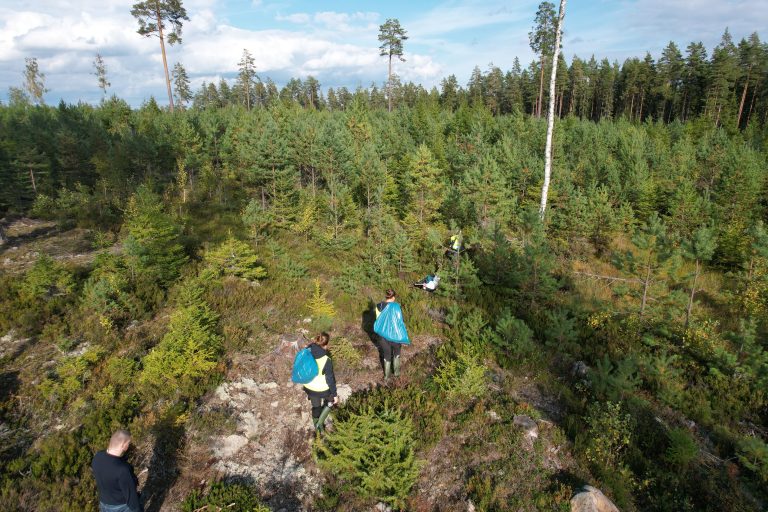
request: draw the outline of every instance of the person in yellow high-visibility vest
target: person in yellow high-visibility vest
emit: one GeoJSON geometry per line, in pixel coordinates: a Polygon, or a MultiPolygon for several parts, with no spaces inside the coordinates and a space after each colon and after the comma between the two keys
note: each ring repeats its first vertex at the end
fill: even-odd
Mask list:
{"type": "Polygon", "coordinates": [[[447,256],[459,255],[463,248],[463,239],[462,232],[460,231],[450,237],[450,244],[445,254],[447,256]]]}
{"type": "Polygon", "coordinates": [[[461,233],[460,233],[452,235],[451,238],[451,250],[455,252],[459,252],[461,249],[461,233]]]}
{"type": "Polygon", "coordinates": [[[339,403],[337,393],[335,376],[332,361],[327,350],[330,338],[328,333],[324,332],[314,338],[312,343],[308,347],[318,366],[318,375],[311,381],[303,386],[312,406],[312,418],[316,431],[320,432],[324,431],[324,424],[333,406],[339,403]]]}

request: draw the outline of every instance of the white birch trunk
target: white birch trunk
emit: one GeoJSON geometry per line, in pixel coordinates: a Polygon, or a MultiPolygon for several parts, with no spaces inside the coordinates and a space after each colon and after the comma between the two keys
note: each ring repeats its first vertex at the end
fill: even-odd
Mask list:
{"type": "Polygon", "coordinates": [[[561,0],[560,4],[558,21],[556,27],[556,35],[553,59],[553,63],[550,81],[550,88],[548,112],[548,122],[546,139],[544,181],[542,188],[542,192],[539,215],[542,220],[544,219],[547,202],[547,197],[551,174],[552,158],[552,143],[554,123],[555,92],[556,84],[557,64],[560,52],[561,34],[561,29],[565,13],[566,0],[561,0]]]}

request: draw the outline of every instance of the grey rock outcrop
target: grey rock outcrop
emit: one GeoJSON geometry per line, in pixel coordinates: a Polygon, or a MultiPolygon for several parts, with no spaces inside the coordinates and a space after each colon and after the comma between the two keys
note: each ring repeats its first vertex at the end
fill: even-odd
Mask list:
{"type": "Polygon", "coordinates": [[[583,490],[574,496],[571,500],[571,512],[619,512],[619,510],[601,491],[591,486],[583,486],[583,490]]]}
{"type": "Polygon", "coordinates": [[[248,444],[248,440],[246,437],[238,435],[228,435],[230,436],[223,437],[216,442],[213,448],[214,454],[220,457],[231,457],[247,444],[248,444]]]}
{"type": "Polygon", "coordinates": [[[532,439],[536,439],[538,436],[538,428],[537,423],[533,419],[526,415],[515,415],[513,418],[513,425],[525,431],[526,435],[532,439]]]}

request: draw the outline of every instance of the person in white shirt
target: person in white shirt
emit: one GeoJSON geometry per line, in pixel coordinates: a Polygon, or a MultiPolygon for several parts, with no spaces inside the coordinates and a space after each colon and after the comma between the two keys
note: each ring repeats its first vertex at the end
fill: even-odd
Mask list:
{"type": "Polygon", "coordinates": [[[427,291],[434,292],[438,285],[440,280],[440,277],[436,275],[431,274],[426,276],[423,280],[413,284],[415,286],[421,288],[427,291]]]}

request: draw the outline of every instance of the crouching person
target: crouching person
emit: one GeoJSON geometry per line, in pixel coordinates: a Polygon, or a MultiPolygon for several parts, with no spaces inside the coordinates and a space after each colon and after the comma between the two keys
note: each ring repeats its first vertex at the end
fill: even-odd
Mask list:
{"type": "Polygon", "coordinates": [[[322,432],[327,418],[333,406],[339,403],[339,399],[337,395],[336,383],[332,361],[328,352],[329,335],[324,332],[314,338],[312,343],[308,347],[318,366],[318,374],[308,383],[303,385],[304,390],[307,394],[312,406],[312,416],[316,432],[322,432]]]}
{"type": "Polygon", "coordinates": [[[131,436],[127,431],[122,429],[116,431],[111,437],[108,448],[96,453],[92,462],[92,469],[96,482],[98,490],[100,512],[144,512],[137,491],[137,479],[130,464],[123,458],[131,443],[131,436]]]}

